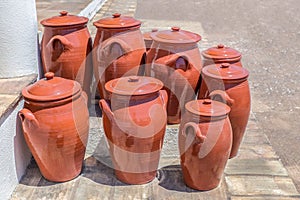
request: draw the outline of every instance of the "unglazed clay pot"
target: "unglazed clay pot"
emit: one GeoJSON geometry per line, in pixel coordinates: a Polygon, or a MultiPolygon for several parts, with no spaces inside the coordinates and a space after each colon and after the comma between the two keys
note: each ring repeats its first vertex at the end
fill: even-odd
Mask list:
{"type": "Polygon", "coordinates": [[[215,47],[210,48],[202,52],[203,58],[203,67],[204,67],[211,64],[218,64],[227,63],[234,64],[238,66],[242,66],[241,60],[242,56],[240,52],[232,48],[224,46],[223,44],[220,44],[215,47]]]}
{"type": "Polygon", "coordinates": [[[141,184],[149,182],[155,178],[163,142],[166,126],[167,117],[166,112],[167,95],[165,91],[160,90],[163,86],[162,81],[149,77],[130,76],[112,80],[106,83],[105,87],[110,94],[111,104],[111,108],[105,99],[100,100],[100,106],[103,112],[103,124],[105,133],[109,146],[110,153],[115,171],[116,177],[123,182],[130,184],[141,184]]]}
{"type": "Polygon", "coordinates": [[[93,61],[96,81],[98,81],[98,88],[101,98],[108,99],[107,94],[104,87],[106,82],[110,81],[110,80],[124,76],[137,75],[144,72],[139,72],[140,68],[140,65],[145,63],[145,54],[146,50],[142,34],[140,30],[141,22],[131,17],[126,16],[122,16],[118,13],[114,13],[113,17],[103,18],[93,23],[97,27],[97,31],[93,46],[93,61]]]}
{"type": "Polygon", "coordinates": [[[184,108],[185,103],[195,98],[195,94],[198,89],[198,81],[202,66],[201,55],[197,43],[202,38],[197,34],[182,30],[178,27],[172,27],[172,29],[151,33],[151,37],[153,40],[152,46],[147,55],[147,62],[146,75],[154,77],[160,80],[164,83],[164,89],[168,92],[169,100],[167,107],[168,119],[168,124],[175,124],[180,123],[181,113],[184,108]]]}
{"type": "Polygon", "coordinates": [[[44,72],[54,72],[56,76],[78,81],[90,99],[90,86],[93,75],[92,70],[93,69],[91,52],[92,48],[92,41],[87,26],[88,18],[74,15],[69,15],[66,11],[62,11],[59,16],[57,16],[42,20],[41,23],[44,27],[44,31],[41,46],[41,55],[44,72]]]}
{"type": "Polygon", "coordinates": [[[43,176],[49,181],[60,182],[71,180],[80,174],[84,157],[88,137],[89,125],[89,115],[87,107],[87,96],[82,90],[78,82],[58,77],[54,77],[54,73],[48,72],[43,79],[34,84],[27,87],[22,90],[22,94],[25,100],[24,107],[19,113],[22,124],[24,136],[28,146],[43,176]]]}
{"type": "Polygon", "coordinates": [[[151,29],[153,30],[143,33],[144,42],[145,42],[146,51],[149,51],[152,45],[153,40],[150,35],[151,33],[156,32],[159,30],[157,29],[151,29]]]}
{"type": "Polygon", "coordinates": [[[206,66],[202,71],[202,82],[198,97],[200,99],[210,97],[215,100],[221,101],[231,106],[231,111],[229,114],[230,121],[232,126],[233,134],[233,141],[230,159],[236,156],[245,131],[247,125],[250,112],[250,91],[247,79],[249,74],[247,70],[238,66],[227,63],[222,63],[224,64],[210,65],[206,66]]]}
{"type": "Polygon", "coordinates": [[[179,146],[181,166],[185,183],[190,187],[197,190],[210,190],[217,187],[221,181],[225,166],[229,157],[232,143],[232,132],[230,123],[228,118],[228,114],[231,108],[225,104],[208,99],[204,100],[194,100],[186,104],[186,111],[180,125],[179,132],[179,146]]]}

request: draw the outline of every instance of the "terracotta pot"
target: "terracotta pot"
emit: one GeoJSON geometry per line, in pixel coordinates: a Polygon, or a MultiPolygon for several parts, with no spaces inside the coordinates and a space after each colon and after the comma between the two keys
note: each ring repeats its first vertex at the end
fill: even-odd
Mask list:
{"type": "Polygon", "coordinates": [[[110,80],[124,76],[143,74],[143,70],[140,71],[140,65],[145,63],[145,46],[142,34],[140,30],[141,22],[131,17],[126,16],[122,16],[118,13],[114,13],[113,17],[103,18],[93,23],[97,27],[97,31],[93,46],[93,61],[96,80],[98,81],[98,88],[101,98],[108,99],[107,94],[104,88],[105,84],[110,80]]]}
{"type": "Polygon", "coordinates": [[[168,92],[169,100],[167,108],[168,118],[168,124],[175,124],[180,123],[181,112],[184,108],[185,103],[195,98],[195,94],[198,89],[198,81],[202,66],[201,55],[197,43],[202,38],[197,34],[182,30],[177,27],[172,27],[171,30],[158,31],[151,34],[151,38],[153,39],[152,47],[147,54],[147,66],[151,66],[146,69],[146,75],[154,77],[160,80],[164,83],[164,89],[168,92]]]}
{"type": "Polygon", "coordinates": [[[44,72],[54,72],[56,76],[78,81],[90,99],[90,87],[93,74],[92,71],[92,57],[91,53],[92,47],[92,41],[87,26],[88,18],[78,16],[70,15],[65,11],[61,11],[59,16],[57,16],[42,20],[41,23],[44,27],[44,31],[41,46],[41,55],[44,72]]]}
{"type": "Polygon", "coordinates": [[[180,125],[179,132],[179,147],[181,163],[181,166],[185,183],[190,187],[197,190],[210,190],[217,187],[221,180],[230,153],[232,142],[232,132],[230,123],[228,117],[228,113],[230,109],[227,105],[219,102],[208,99],[203,100],[194,100],[186,104],[186,111],[183,119],[180,125]]]}
{"type": "Polygon", "coordinates": [[[232,48],[224,46],[223,44],[220,44],[215,47],[210,48],[202,52],[203,58],[203,67],[208,66],[206,65],[217,64],[228,63],[236,65],[242,67],[242,65],[241,60],[242,56],[240,52],[232,48]]]}
{"type": "Polygon", "coordinates": [[[23,131],[26,142],[34,157],[43,176],[50,181],[59,182],[67,181],[72,179],[79,175],[81,171],[88,137],[89,125],[89,114],[87,108],[87,96],[82,90],[78,82],[58,77],[54,77],[54,73],[48,71],[43,79],[34,84],[27,87],[22,90],[22,94],[25,100],[24,107],[18,114],[22,122],[23,131]]]}
{"type": "Polygon", "coordinates": [[[160,90],[163,86],[162,82],[150,77],[144,77],[130,76],[112,80],[106,83],[105,87],[110,94],[111,102],[111,108],[105,99],[100,100],[100,106],[103,111],[103,124],[106,137],[109,145],[111,158],[114,166],[116,177],[123,182],[130,184],[141,184],[149,182],[155,178],[166,127],[166,111],[167,95],[165,91],[160,90]]]}
{"type": "Polygon", "coordinates": [[[250,92],[249,85],[247,80],[249,73],[246,69],[239,67],[241,66],[232,65],[228,63],[224,63],[219,65],[209,65],[202,69],[202,75],[203,79],[198,97],[198,99],[210,97],[215,100],[221,101],[226,103],[231,106],[231,111],[229,114],[230,121],[232,126],[233,134],[233,143],[230,158],[232,158],[236,156],[245,131],[247,125],[250,112],[250,92]]]}
{"type": "Polygon", "coordinates": [[[151,33],[156,32],[159,30],[157,29],[151,29],[153,30],[143,33],[144,42],[145,42],[146,51],[148,52],[150,49],[153,41],[150,35],[151,33]]]}

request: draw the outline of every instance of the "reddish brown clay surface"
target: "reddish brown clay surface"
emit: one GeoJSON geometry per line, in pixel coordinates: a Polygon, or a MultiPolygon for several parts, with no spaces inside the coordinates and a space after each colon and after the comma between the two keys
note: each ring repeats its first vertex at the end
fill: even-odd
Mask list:
{"type": "Polygon", "coordinates": [[[144,40],[146,49],[146,51],[149,51],[151,47],[153,41],[150,35],[151,33],[156,32],[159,30],[157,29],[152,29],[152,30],[148,32],[144,32],[143,35],[144,40]]]}
{"type": "Polygon", "coordinates": [[[219,102],[208,99],[203,100],[196,100],[186,103],[186,111],[180,125],[179,132],[179,147],[181,163],[184,181],[190,187],[197,190],[210,190],[217,187],[221,181],[225,166],[229,157],[232,143],[232,132],[229,120],[227,115],[231,109],[227,105],[219,102]]]}
{"type": "Polygon", "coordinates": [[[150,77],[145,77],[129,76],[109,81],[105,86],[110,95],[111,102],[110,104],[104,99],[100,100],[100,106],[103,111],[103,124],[105,133],[109,146],[115,172],[117,178],[123,182],[130,184],[141,184],[149,182],[155,178],[163,142],[166,126],[166,111],[167,95],[165,91],[160,90],[163,86],[162,82],[150,77]]]}
{"type": "Polygon", "coordinates": [[[242,56],[240,52],[232,48],[226,46],[222,44],[220,44],[215,47],[212,47],[202,52],[203,58],[203,67],[204,67],[211,64],[216,64],[227,63],[234,64],[238,66],[242,66],[241,60],[242,56]]]}
{"type": "Polygon", "coordinates": [[[168,93],[169,101],[167,106],[168,120],[168,124],[175,124],[180,123],[181,113],[184,109],[184,104],[194,98],[197,91],[197,85],[202,65],[201,57],[197,42],[201,40],[201,37],[197,34],[182,30],[178,27],[172,27],[172,29],[151,33],[151,37],[153,41],[151,49],[147,52],[147,62],[146,75],[154,77],[160,80],[164,83],[164,88],[168,93]]]}
{"type": "Polygon", "coordinates": [[[92,41],[87,26],[88,18],[70,15],[65,11],[61,11],[59,16],[54,17],[42,20],[41,23],[44,27],[44,31],[41,46],[41,54],[44,72],[54,72],[56,76],[78,81],[86,93],[90,98],[90,86],[93,75],[92,72],[92,57],[91,53],[92,47],[92,41]]]}
{"type": "Polygon", "coordinates": [[[93,23],[97,27],[97,31],[93,46],[93,61],[96,81],[98,81],[98,88],[101,98],[107,99],[108,95],[105,90],[104,85],[110,80],[124,76],[136,75],[144,73],[142,69],[140,69],[140,65],[145,63],[145,46],[142,34],[140,30],[141,22],[131,17],[121,16],[121,14],[115,13],[112,17],[104,18],[93,23]]]}
{"type": "Polygon", "coordinates": [[[206,66],[202,71],[202,81],[200,90],[198,95],[198,99],[206,98],[209,97],[215,100],[221,101],[227,103],[231,108],[231,112],[229,113],[229,117],[231,124],[233,132],[233,143],[230,158],[232,158],[236,156],[245,131],[247,125],[250,112],[251,103],[250,96],[250,91],[247,79],[249,74],[247,70],[238,66],[227,63],[222,63],[224,64],[210,65],[206,66]]]}
{"type": "Polygon", "coordinates": [[[54,75],[51,71],[45,74],[46,78],[41,80],[34,84],[23,89],[22,94],[25,100],[24,107],[19,113],[22,124],[24,136],[31,152],[39,167],[40,171],[45,178],[50,181],[59,182],[67,181],[74,178],[80,174],[84,157],[88,137],[89,123],[89,114],[87,108],[87,96],[82,90],[80,84],[74,81],[65,79],[58,77],[53,77],[54,75]]]}

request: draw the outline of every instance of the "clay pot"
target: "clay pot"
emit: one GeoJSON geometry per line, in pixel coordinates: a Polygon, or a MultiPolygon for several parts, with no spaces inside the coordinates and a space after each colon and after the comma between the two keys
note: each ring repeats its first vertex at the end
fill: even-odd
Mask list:
{"type": "Polygon", "coordinates": [[[126,16],[122,16],[118,13],[114,13],[113,17],[103,18],[93,23],[97,27],[97,31],[93,46],[93,61],[96,80],[98,81],[98,88],[101,98],[108,99],[107,94],[104,88],[105,84],[110,80],[124,76],[136,75],[144,73],[143,70],[139,73],[140,65],[145,63],[145,46],[142,34],[140,30],[141,22],[131,17],[126,16]]]}
{"type": "Polygon", "coordinates": [[[115,171],[116,177],[123,182],[130,184],[141,184],[149,182],[155,178],[163,142],[166,126],[166,111],[167,95],[165,91],[160,90],[163,86],[162,82],[150,77],[144,77],[130,76],[112,80],[105,84],[105,88],[110,94],[111,104],[111,108],[105,99],[100,100],[100,106],[103,112],[103,124],[105,133],[109,146],[110,153],[115,171]]]}
{"type": "Polygon", "coordinates": [[[240,52],[232,48],[224,46],[223,44],[220,44],[215,47],[210,48],[202,52],[203,58],[203,67],[208,66],[206,65],[217,64],[228,63],[236,65],[242,67],[242,65],[241,60],[242,56],[240,52]]]}
{"type": "Polygon", "coordinates": [[[233,134],[233,141],[230,159],[236,156],[245,131],[247,125],[250,112],[250,92],[249,85],[247,80],[249,73],[246,69],[239,67],[241,66],[232,65],[228,63],[224,63],[219,65],[209,65],[202,69],[202,77],[203,77],[198,97],[200,99],[209,97],[216,100],[226,103],[231,106],[231,111],[229,114],[229,118],[232,126],[233,134]]]}
{"type": "Polygon", "coordinates": [[[168,92],[169,100],[167,107],[168,119],[168,124],[175,124],[180,123],[181,112],[184,108],[185,103],[195,98],[195,94],[198,89],[198,81],[202,66],[201,55],[197,43],[202,38],[197,34],[182,30],[178,27],[172,27],[172,29],[151,33],[151,37],[153,40],[152,46],[147,55],[147,66],[146,75],[154,77],[160,80],[164,83],[164,89],[168,92]]]}
{"type": "Polygon", "coordinates": [[[19,113],[22,124],[24,136],[27,144],[43,176],[49,181],[60,182],[71,180],[80,174],[85,153],[87,143],[89,127],[89,114],[87,108],[87,96],[82,90],[78,82],[58,77],[54,77],[54,73],[48,71],[43,79],[34,84],[27,87],[22,90],[22,94],[25,100],[24,107],[19,113]]]}
{"type": "Polygon", "coordinates": [[[159,30],[157,29],[151,29],[153,30],[143,33],[144,42],[145,42],[146,51],[149,51],[151,47],[153,41],[150,35],[151,33],[156,32],[159,30]]]}
{"type": "Polygon", "coordinates": [[[41,55],[44,72],[54,72],[56,76],[78,81],[90,99],[90,87],[92,79],[92,58],[91,54],[92,46],[92,41],[87,26],[88,18],[74,15],[69,15],[67,11],[62,11],[59,16],[57,16],[42,20],[41,23],[44,27],[44,31],[41,46],[41,55]]]}
{"type": "Polygon", "coordinates": [[[179,147],[181,163],[181,166],[185,183],[190,187],[197,190],[210,190],[217,187],[221,180],[230,153],[232,142],[232,131],[228,116],[230,109],[228,105],[208,99],[204,100],[194,100],[186,104],[186,111],[183,119],[180,125],[179,132],[179,147]]]}

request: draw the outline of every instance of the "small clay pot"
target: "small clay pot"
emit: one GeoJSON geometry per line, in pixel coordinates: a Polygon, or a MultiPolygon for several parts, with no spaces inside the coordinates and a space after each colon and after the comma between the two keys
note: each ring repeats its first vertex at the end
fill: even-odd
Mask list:
{"type": "Polygon", "coordinates": [[[104,18],[94,22],[94,26],[98,27],[93,46],[93,62],[96,81],[98,81],[98,88],[101,98],[108,99],[107,94],[104,87],[107,82],[113,79],[125,76],[144,74],[143,69],[140,69],[140,65],[145,64],[145,53],[146,51],[143,36],[140,30],[141,22],[131,17],[126,16],[122,16],[118,13],[114,13],[112,17],[104,18]]]}
{"type": "Polygon", "coordinates": [[[24,107],[19,113],[22,124],[24,136],[27,144],[42,174],[47,180],[55,182],[62,182],[70,180],[79,175],[81,171],[87,143],[89,127],[89,115],[87,107],[87,96],[82,90],[78,82],[58,77],[54,77],[54,73],[49,72],[45,74],[45,78],[23,89],[22,94],[25,100],[24,107]]]}
{"type": "Polygon", "coordinates": [[[147,53],[147,61],[146,75],[154,77],[160,80],[164,83],[164,88],[168,93],[169,100],[167,108],[168,118],[168,124],[176,124],[180,123],[181,113],[184,109],[185,102],[195,99],[195,94],[198,89],[198,81],[202,67],[201,55],[197,43],[202,39],[198,34],[183,30],[178,27],[172,27],[172,30],[165,30],[152,33],[150,35],[153,40],[151,49],[147,53]]]}
{"type": "Polygon", "coordinates": [[[220,44],[215,47],[212,47],[202,52],[203,60],[203,67],[208,66],[206,65],[217,64],[228,63],[236,65],[242,67],[242,65],[241,60],[242,56],[240,52],[232,48],[224,46],[223,44],[220,44]]]}
{"type": "Polygon", "coordinates": [[[189,102],[185,105],[186,111],[180,125],[179,132],[179,148],[182,172],[185,183],[190,187],[197,190],[210,190],[217,187],[220,183],[227,161],[229,157],[232,143],[232,132],[230,123],[228,118],[228,114],[231,108],[225,104],[208,99],[204,100],[196,100],[189,102]]]}
{"type": "Polygon", "coordinates": [[[88,18],[80,16],[70,15],[65,11],[61,11],[60,16],[56,16],[40,21],[44,28],[43,36],[41,44],[41,55],[44,72],[53,72],[57,76],[78,81],[90,99],[90,87],[93,75],[92,70],[92,57],[91,53],[92,47],[92,42],[90,34],[87,28],[88,18]]]}
{"type": "Polygon", "coordinates": [[[111,101],[111,108],[106,100],[102,99],[99,104],[103,112],[103,124],[105,133],[109,146],[110,153],[115,171],[116,177],[123,182],[130,184],[141,184],[149,182],[155,178],[163,142],[166,126],[167,117],[166,112],[167,95],[165,91],[160,90],[163,86],[162,82],[150,77],[144,77],[130,76],[112,80],[106,83],[105,88],[109,92],[111,101]]]}
{"type": "Polygon", "coordinates": [[[150,50],[153,40],[150,35],[151,33],[156,32],[159,30],[157,29],[151,29],[153,30],[143,33],[144,42],[145,42],[146,51],[148,52],[150,50]]]}
{"type": "Polygon", "coordinates": [[[229,118],[232,126],[233,134],[233,141],[230,159],[236,156],[238,152],[239,147],[244,135],[245,131],[247,125],[250,112],[251,102],[249,85],[247,80],[249,73],[245,68],[227,63],[222,63],[224,64],[209,65],[202,69],[202,80],[201,87],[199,92],[198,99],[209,98],[220,101],[228,104],[232,108],[229,114],[229,118]]]}

